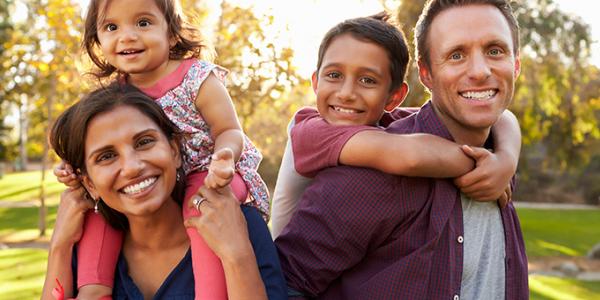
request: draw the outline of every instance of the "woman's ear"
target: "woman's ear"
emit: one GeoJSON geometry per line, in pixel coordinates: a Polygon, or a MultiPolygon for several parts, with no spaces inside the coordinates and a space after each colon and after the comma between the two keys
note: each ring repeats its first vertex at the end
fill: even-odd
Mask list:
{"type": "Polygon", "coordinates": [[[172,139],[169,143],[172,151],[173,157],[175,160],[175,164],[176,168],[180,168],[182,165],[182,159],[178,141],[176,139],[172,139]]]}
{"type": "Polygon", "coordinates": [[[82,183],[85,188],[92,198],[95,200],[99,199],[99,196],[95,187],[95,186],[91,180],[87,175],[81,175],[82,183]]]}
{"type": "Polygon", "coordinates": [[[403,102],[407,95],[409,90],[408,84],[405,82],[403,82],[400,87],[393,92],[390,96],[384,108],[384,110],[389,112],[393,110],[397,107],[403,102]]]}

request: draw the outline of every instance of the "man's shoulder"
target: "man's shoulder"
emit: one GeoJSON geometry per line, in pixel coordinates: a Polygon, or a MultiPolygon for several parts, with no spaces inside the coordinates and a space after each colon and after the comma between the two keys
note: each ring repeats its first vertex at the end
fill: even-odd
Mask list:
{"type": "Polygon", "coordinates": [[[397,182],[403,178],[403,177],[382,172],[371,168],[357,167],[341,165],[342,166],[333,167],[325,169],[318,173],[313,182],[313,185],[319,185],[325,190],[342,194],[346,193],[350,190],[354,190],[364,188],[369,189],[378,188],[379,191],[384,190],[390,190],[395,188],[397,182]]]}

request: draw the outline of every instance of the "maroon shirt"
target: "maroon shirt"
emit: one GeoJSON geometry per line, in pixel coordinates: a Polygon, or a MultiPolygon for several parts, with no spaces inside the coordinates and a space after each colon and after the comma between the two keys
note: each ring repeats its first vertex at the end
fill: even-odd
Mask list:
{"type": "MultiPolygon", "coordinates": [[[[276,241],[283,270],[289,286],[309,296],[324,299],[452,299],[460,293],[463,259],[463,225],[460,193],[451,180],[397,176],[383,173],[372,169],[341,166],[322,170],[302,196],[296,213],[276,241]]],[[[515,209],[511,202],[506,208],[500,209],[504,226],[506,261],[506,299],[528,299],[527,260],[520,226],[515,209]]],[[[451,135],[435,114],[431,103],[426,103],[418,113],[392,123],[386,131],[393,133],[429,133],[452,140],[451,135]]]]}

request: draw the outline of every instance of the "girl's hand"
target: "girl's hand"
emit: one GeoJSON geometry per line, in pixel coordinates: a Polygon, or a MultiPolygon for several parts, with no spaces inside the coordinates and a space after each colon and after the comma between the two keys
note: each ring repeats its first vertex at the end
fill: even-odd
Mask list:
{"type": "Polygon", "coordinates": [[[461,148],[467,156],[473,158],[476,162],[476,168],[470,172],[462,176],[456,178],[454,182],[460,189],[462,193],[475,200],[480,201],[493,201],[500,200],[500,204],[503,208],[510,200],[511,194],[506,189],[510,190],[510,181],[513,175],[511,167],[500,159],[497,155],[483,148],[466,146],[464,144],[461,148]]]}
{"type": "Polygon", "coordinates": [[[197,207],[201,214],[199,217],[192,217],[188,219],[184,223],[186,227],[195,227],[208,245],[222,261],[234,261],[254,253],[249,238],[246,221],[241,211],[239,203],[228,186],[220,189],[210,189],[204,186],[199,189],[197,195],[192,196],[188,203],[189,207],[194,207],[194,199],[198,197],[203,199],[197,207]]]}
{"type": "Polygon", "coordinates": [[[233,151],[228,148],[224,148],[217,151],[212,155],[212,159],[208,169],[208,174],[204,181],[204,185],[211,189],[217,188],[221,188],[227,186],[231,181],[233,179],[235,163],[233,157],[233,151]]]}
{"type": "Polygon", "coordinates": [[[56,176],[58,181],[72,188],[77,188],[81,185],[78,177],[73,170],[71,165],[62,161],[53,171],[54,175],[56,176]]]}
{"type": "Polygon", "coordinates": [[[79,187],[77,188],[68,188],[62,193],[56,219],[54,231],[52,237],[51,244],[58,247],[63,246],[71,246],[78,242],[81,238],[83,233],[83,227],[85,212],[93,207],[93,204],[89,200],[85,198],[85,191],[83,187],[79,187]]]}

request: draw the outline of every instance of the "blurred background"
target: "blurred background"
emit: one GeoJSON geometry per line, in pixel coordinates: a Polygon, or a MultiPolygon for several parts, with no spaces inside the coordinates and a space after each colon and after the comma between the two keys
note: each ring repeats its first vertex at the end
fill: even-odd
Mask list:
{"type": "MultiPolygon", "coordinates": [[[[600,296],[600,277],[593,277],[600,269],[596,261],[585,258],[600,239],[600,132],[598,125],[600,118],[600,20],[597,16],[599,4],[592,0],[530,0],[513,2],[513,7],[521,28],[521,72],[510,109],[519,117],[523,138],[523,145],[518,171],[518,184],[514,202],[529,204],[518,207],[533,271],[539,266],[539,276],[530,280],[533,299],[590,299],[600,296]],[[569,262],[577,268],[573,276],[563,269],[569,262]],[[576,276],[591,273],[591,281],[576,276]]],[[[84,74],[92,68],[80,46],[86,0],[1,0],[0,5],[0,199],[0,247],[8,248],[0,251],[0,299],[23,299],[39,297],[46,255],[44,248],[52,229],[58,196],[62,189],[50,171],[58,160],[46,145],[46,132],[53,119],[72,103],[96,86],[95,79],[84,74]]],[[[286,138],[286,126],[293,113],[302,106],[312,105],[316,101],[308,80],[316,65],[318,48],[321,38],[330,27],[347,18],[365,16],[388,10],[401,24],[412,49],[412,30],[425,0],[353,0],[319,1],[181,0],[184,11],[195,16],[207,42],[216,54],[214,61],[230,70],[228,87],[244,130],[265,155],[259,172],[273,190],[286,138]]],[[[421,106],[429,97],[418,81],[414,63],[409,70],[410,94],[402,106],[421,106]]]]}

